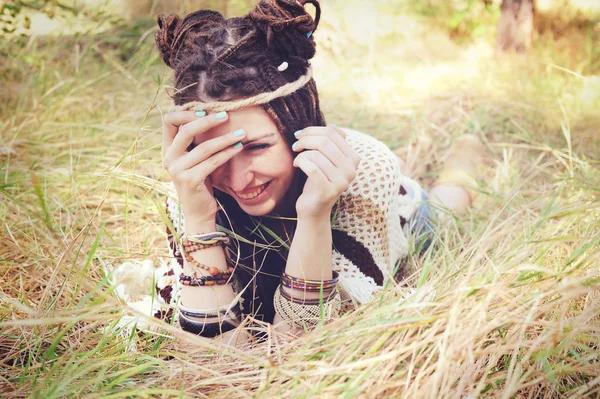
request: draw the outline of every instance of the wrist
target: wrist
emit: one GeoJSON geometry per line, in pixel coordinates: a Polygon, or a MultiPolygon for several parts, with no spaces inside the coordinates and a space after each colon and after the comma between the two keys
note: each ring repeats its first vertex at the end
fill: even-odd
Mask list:
{"type": "Polygon", "coordinates": [[[185,233],[190,234],[195,234],[213,232],[217,231],[216,221],[216,217],[210,218],[194,218],[196,217],[188,218],[186,215],[185,220],[185,233]]]}
{"type": "Polygon", "coordinates": [[[332,237],[331,220],[329,214],[320,214],[322,215],[298,216],[297,224],[286,264],[285,272],[291,276],[300,277],[311,280],[321,280],[330,278],[332,271],[332,237]]]}
{"type": "Polygon", "coordinates": [[[300,215],[302,214],[297,215],[297,221],[298,225],[302,224],[319,225],[319,226],[326,225],[330,225],[331,221],[331,212],[325,212],[323,213],[307,215],[300,215]]]}
{"type": "Polygon", "coordinates": [[[182,210],[186,226],[189,224],[216,224],[216,216],[217,212],[210,210],[208,212],[204,211],[199,211],[197,206],[191,206],[182,202],[181,205],[181,210],[182,210]]]}

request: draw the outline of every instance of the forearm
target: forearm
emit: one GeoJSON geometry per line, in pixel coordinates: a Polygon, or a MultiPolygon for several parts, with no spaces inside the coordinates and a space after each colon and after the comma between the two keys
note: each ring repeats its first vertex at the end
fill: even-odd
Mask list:
{"type": "MultiPolygon", "coordinates": [[[[288,275],[307,280],[328,280],[332,278],[332,240],[331,227],[329,215],[319,218],[307,220],[299,218],[294,236],[289,253],[285,271],[288,275]]],[[[274,324],[279,332],[292,331],[295,333],[299,333],[304,330],[300,328],[295,328],[285,320],[279,314],[275,314],[274,324]]],[[[282,285],[281,289],[295,297],[301,297],[305,299],[316,299],[321,297],[322,292],[302,292],[294,291],[282,285]]]]}
{"type": "Polygon", "coordinates": [[[299,218],[293,240],[291,245],[285,270],[287,274],[291,276],[309,280],[328,280],[332,278],[332,238],[330,216],[327,214],[318,218],[305,219],[299,218]]]}
{"type": "MultiPolygon", "coordinates": [[[[182,303],[188,308],[206,309],[222,307],[232,302],[235,296],[231,284],[202,287],[182,286],[182,303]]],[[[215,246],[191,253],[191,256],[200,263],[210,266],[216,267],[221,271],[227,270],[227,265],[225,253],[222,246],[215,246]]],[[[210,222],[186,220],[185,232],[189,234],[196,234],[217,231],[215,222],[210,222]]],[[[209,275],[208,271],[196,267],[184,260],[184,274],[192,276],[195,271],[197,275],[209,275]]]]}

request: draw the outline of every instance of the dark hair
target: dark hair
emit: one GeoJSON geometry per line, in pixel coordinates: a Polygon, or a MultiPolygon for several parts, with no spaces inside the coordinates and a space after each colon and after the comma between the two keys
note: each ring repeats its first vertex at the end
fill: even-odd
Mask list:
{"type": "MultiPolygon", "coordinates": [[[[245,16],[226,19],[216,11],[203,10],[192,13],[181,19],[176,15],[158,16],[159,30],[154,35],[162,60],[175,71],[174,82],[175,89],[174,102],[178,105],[194,101],[228,101],[245,98],[261,93],[273,91],[285,84],[296,80],[307,73],[309,61],[315,54],[315,41],[311,33],[316,30],[320,17],[320,6],[316,0],[261,0],[256,7],[245,16]],[[316,7],[316,16],[314,20],[303,7],[308,3],[316,7]],[[288,62],[288,68],[282,72],[276,68],[284,62],[288,62]]],[[[272,119],[290,146],[295,140],[293,133],[308,126],[325,126],[325,120],[320,110],[317,88],[312,78],[305,86],[288,96],[274,100],[262,106],[272,119]]]]}

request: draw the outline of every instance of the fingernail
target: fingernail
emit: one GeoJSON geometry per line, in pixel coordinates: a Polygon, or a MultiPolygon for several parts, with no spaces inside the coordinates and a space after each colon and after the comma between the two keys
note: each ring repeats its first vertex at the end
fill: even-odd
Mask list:
{"type": "Polygon", "coordinates": [[[201,110],[199,111],[198,111],[194,114],[198,117],[203,117],[207,115],[206,111],[201,110]]]}
{"type": "Polygon", "coordinates": [[[313,32],[314,31],[311,31],[307,33],[306,36],[308,38],[310,38],[313,32]]]}
{"type": "Polygon", "coordinates": [[[292,144],[292,149],[295,150],[297,146],[298,142],[296,142],[292,144]]]}
{"type": "Polygon", "coordinates": [[[227,112],[226,111],[223,111],[219,112],[215,115],[216,119],[225,119],[227,115],[227,112]]]}
{"type": "Polygon", "coordinates": [[[240,137],[244,135],[245,133],[244,129],[239,129],[235,131],[234,130],[233,135],[236,137],[240,137]]]}
{"type": "Polygon", "coordinates": [[[243,144],[240,142],[236,143],[233,147],[236,149],[238,149],[242,148],[243,144]]]}
{"type": "Polygon", "coordinates": [[[296,138],[301,134],[302,130],[299,130],[295,132],[294,135],[296,138]]]}

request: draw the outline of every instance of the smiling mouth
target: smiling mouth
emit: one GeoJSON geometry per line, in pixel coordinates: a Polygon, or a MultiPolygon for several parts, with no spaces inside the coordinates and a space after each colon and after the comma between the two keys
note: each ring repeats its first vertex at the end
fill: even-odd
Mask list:
{"type": "Polygon", "coordinates": [[[258,187],[251,192],[242,194],[237,192],[236,191],[236,195],[240,198],[246,200],[253,199],[259,196],[267,187],[270,183],[271,182],[268,182],[258,187]]]}

